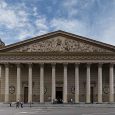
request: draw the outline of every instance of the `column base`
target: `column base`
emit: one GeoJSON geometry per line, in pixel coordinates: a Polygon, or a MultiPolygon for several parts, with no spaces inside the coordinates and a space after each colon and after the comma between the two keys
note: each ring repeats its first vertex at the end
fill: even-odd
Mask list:
{"type": "Polygon", "coordinates": [[[115,104],[115,102],[108,102],[108,104],[115,104]]]}
{"type": "Polygon", "coordinates": [[[85,104],[93,104],[90,102],[85,102],[85,104]]]}
{"type": "Polygon", "coordinates": [[[45,104],[45,102],[40,102],[40,104],[45,104]]]}
{"type": "Polygon", "coordinates": [[[103,102],[98,102],[95,104],[103,104],[103,102]]]}
{"type": "Polygon", "coordinates": [[[10,102],[3,102],[3,104],[10,104],[10,102]]]}
{"type": "Polygon", "coordinates": [[[72,103],[75,104],[80,104],[80,102],[74,102],[76,103],[72,103]]]}
{"type": "Polygon", "coordinates": [[[5,94],[5,97],[4,102],[7,103],[9,102],[9,94],[5,94]]]}
{"type": "Polygon", "coordinates": [[[61,104],[68,104],[68,102],[64,102],[61,104]]]}

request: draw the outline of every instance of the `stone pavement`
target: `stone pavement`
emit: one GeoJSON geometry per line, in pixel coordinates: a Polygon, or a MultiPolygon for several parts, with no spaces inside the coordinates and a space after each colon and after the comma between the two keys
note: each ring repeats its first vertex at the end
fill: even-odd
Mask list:
{"type": "MultiPolygon", "coordinates": [[[[72,108],[76,107],[74,108],[79,107],[94,107],[99,108],[97,107],[101,108],[99,107],[103,108],[101,107],[105,108],[107,107],[108,108],[115,108],[115,103],[111,104],[106,103],[100,104],[87,104],[83,103],[77,104],[58,104],[46,103],[42,104],[38,103],[34,103],[32,104],[23,104],[24,107],[33,107],[46,108],[72,108]]],[[[0,107],[10,107],[10,104],[8,104],[0,103],[0,107]]],[[[16,105],[14,101],[12,104],[12,107],[16,107],[16,105]]]]}
{"type": "Polygon", "coordinates": [[[30,107],[28,104],[24,104],[24,108],[18,107],[20,108],[16,108],[14,104],[11,108],[8,104],[2,104],[1,102],[0,107],[0,115],[115,115],[115,104],[111,105],[113,104],[33,104],[31,108],[30,107]]]}
{"type": "Polygon", "coordinates": [[[53,104],[49,103],[41,104],[35,103],[31,105],[31,108],[29,104],[24,104],[24,107],[23,108],[19,107],[18,109],[14,103],[11,108],[9,104],[6,104],[0,103],[0,115],[47,115],[45,114],[50,115],[115,115],[115,104],[82,104],[84,103],[80,104],[53,104]]]}

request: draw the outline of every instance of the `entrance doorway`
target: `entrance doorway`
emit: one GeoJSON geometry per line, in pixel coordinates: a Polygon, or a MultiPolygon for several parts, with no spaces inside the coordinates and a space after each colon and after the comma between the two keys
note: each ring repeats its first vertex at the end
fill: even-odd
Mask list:
{"type": "Polygon", "coordinates": [[[24,87],[24,103],[28,103],[28,87],[24,87]]]}
{"type": "Polygon", "coordinates": [[[91,103],[95,102],[94,101],[94,87],[91,87],[91,94],[90,92],[91,103]]]}
{"type": "Polygon", "coordinates": [[[61,87],[56,87],[56,95],[57,103],[62,103],[63,95],[63,88],[61,87]]]}

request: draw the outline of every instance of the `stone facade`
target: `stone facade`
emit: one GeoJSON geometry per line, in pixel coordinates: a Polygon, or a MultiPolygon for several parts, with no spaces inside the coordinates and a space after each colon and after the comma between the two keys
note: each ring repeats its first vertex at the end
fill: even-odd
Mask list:
{"type": "Polygon", "coordinates": [[[47,102],[53,102],[54,99],[62,99],[64,103],[68,103],[72,98],[75,103],[85,102],[88,103],[98,103],[109,102],[114,103],[114,96],[115,70],[114,66],[115,60],[115,47],[113,46],[89,39],[61,31],[59,31],[52,33],[47,34],[49,35],[44,35],[39,38],[39,37],[24,41],[14,44],[8,46],[4,46],[0,51],[0,102],[13,102],[19,99],[25,102],[38,102],[42,103],[47,102]]]}

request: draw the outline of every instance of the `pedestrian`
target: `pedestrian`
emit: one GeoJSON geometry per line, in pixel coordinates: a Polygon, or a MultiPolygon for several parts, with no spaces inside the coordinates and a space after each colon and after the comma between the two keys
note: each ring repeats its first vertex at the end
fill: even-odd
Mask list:
{"type": "Polygon", "coordinates": [[[19,102],[19,98],[16,103],[16,108],[19,108],[20,100],[19,102]]]}
{"type": "Polygon", "coordinates": [[[10,102],[10,107],[12,107],[12,102],[10,102]]]}
{"type": "Polygon", "coordinates": [[[19,103],[21,104],[21,108],[23,108],[23,102],[19,103]]]}
{"type": "Polygon", "coordinates": [[[71,97],[70,102],[73,103],[73,99],[71,97]]]}

